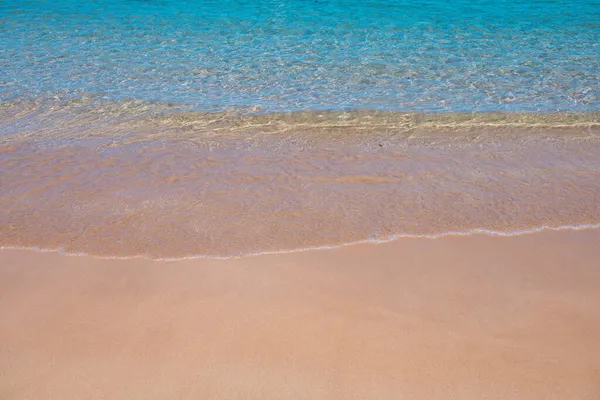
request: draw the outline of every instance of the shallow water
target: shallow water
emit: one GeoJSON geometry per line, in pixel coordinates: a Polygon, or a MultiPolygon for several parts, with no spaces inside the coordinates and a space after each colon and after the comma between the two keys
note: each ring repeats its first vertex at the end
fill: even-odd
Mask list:
{"type": "Polygon", "coordinates": [[[0,10],[0,246],[47,248],[104,255],[166,257],[236,255],[338,245],[368,240],[386,240],[401,235],[437,235],[483,231],[507,234],[553,227],[584,227],[600,223],[599,55],[600,8],[594,0],[409,1],[401,0],[247,1],[121,0],[77,1],[4,0],[0,10]]]}
{"type": "Polygon", "coordinates": [[[543,228],[600,224],[600,121],[597,113],[575,114],[422,114],[362,112],[271,114],[207,113],[164,111],[166,105],[135,103],[90,103],[81,101],[41,108],[27,104],[4,104],[3,115],[5,137],[1,148],[0,243],[6,246],[37,247],[115,256],[143,255],[158,258],[193,256],[229,256],[337,245],[368,240],[388,240],[399,235],[435,235],[483,230],[502,234],[543,228]],[[36,125],[32,133],[26,127],[36,125]]]}

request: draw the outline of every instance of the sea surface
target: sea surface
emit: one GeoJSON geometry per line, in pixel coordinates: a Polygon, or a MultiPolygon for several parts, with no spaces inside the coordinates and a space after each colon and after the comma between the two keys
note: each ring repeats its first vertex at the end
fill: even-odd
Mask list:
{"type": "Polygon", "coordinates": [[[146,256],[160,259],[193,256],[225,257],[394,239],[400,236],[429,236],[472,233],[519,234],[544,229],[579,229],[600,225],[600,3],[596,0],[367,0],[225,0],[221,1],[151,0],[5,0],[0,3],[0,246],[52,249],[109,256],[146,256]]]}
{"type": "Polygon", "coordinates": [[[91,95],[113,100],[129,98],[155,102],[174,102],[209,111],[248,107],[266,112],[281,112],[364,108],[394,111],[440,112],[515,111],[545,112],[598,110],[600,103],[598,96],[598,73],[600,66],[600,3],[596,0],[262,0],[71,0],[55,1],[33,0],[4,0],[0,5],[0,81],[3,101],[45,97],[74,98],[91,95]]]}

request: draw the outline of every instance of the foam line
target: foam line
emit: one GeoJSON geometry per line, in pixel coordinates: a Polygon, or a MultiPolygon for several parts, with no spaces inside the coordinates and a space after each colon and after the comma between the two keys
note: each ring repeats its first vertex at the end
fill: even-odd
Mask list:
{"type": "Polygon", "coordinates": [[[546,231],[578,231],[596,229],[600,229],[600,223],[594,224],[570,225],[563,225],[555,227],[549,226],[540,226],[527,229],[510,231],[506,232],[481,228],[472,229],[464,231],[450,231],[433,234],[427,234],[423,235],[399,233],[382,238],[373,238],[344,243],[309,247],[263,251],[253,251],[231,255],[214,255],[200,254],[169,258],[153,257],[145,254],[128,256],[99,255],[80,252],[68,252],[61,248],[22,247],[7,245],[0,246],[0,250],[26,250],[40,252],[56,252],[62,255],[69,256],[82,256],[103,259],[125,260],[136,259],[141,259],[160,262],[169,262],[200,259],[227,260],[258,256],[284,254],[309,251],[324,250],[330,250],[350,246],[364,244],[380,244],[392,242],[399,239],[407,238],[414,239],[418,238],[427,239],[436,239],[451,236],[456,236],[460,237],[476,235],[485,235],[492,236],[509,237],[525,235],[546,231]]]}

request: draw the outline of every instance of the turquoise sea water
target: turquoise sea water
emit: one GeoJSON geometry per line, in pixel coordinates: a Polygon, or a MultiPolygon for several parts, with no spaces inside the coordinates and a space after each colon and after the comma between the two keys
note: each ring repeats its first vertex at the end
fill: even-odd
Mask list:
{"type": "Polygon", "coordinates": [[[478,111],[587,111],[599,109],[600,41],[600,3],[596,0],[225,0],[73,0],[55,1],[33,0],[3,0],[0,4],[0,100],[71,98],[91,95],[112,100],[131,98],[148,101],[185,103],[195,109],[212,111],[243,107],[264,112],[366,109],[433,112],[478,111]]]}

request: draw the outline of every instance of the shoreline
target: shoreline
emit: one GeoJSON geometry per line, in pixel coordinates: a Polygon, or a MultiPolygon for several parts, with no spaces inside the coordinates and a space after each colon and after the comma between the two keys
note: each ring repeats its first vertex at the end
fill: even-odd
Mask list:
{"type": "Polygon", "coordinates": [[[25,247],[6,245],[0,245],[0,251],[24,251],[40,253],[54,253],[61,256],[74,257],[87,257],[102,260],[142,260],[156,262],[175,262],[191,260],[232,260],[263,256],[278,255],[327,250],[333,250],[351,246],[371,244],[385,244],[405,239],[420,239],[433,240],[448,237],[463,237],[478,236],[501,237],[515,237],[546,232],[577,231],[600,230],[600,223],[596,224],[569,225],[559,226],[540,226],[522,230],[505,232],[479,228],[466,231],[451,231],[428,235],[408,234],[394,234],[385,238],[372,238],[359,241],[302,248],[296,248],[267,251],[258,250],[240,254],[227,256],[223,255],[198,254],[169,258],[157,258],[143,254],[125,256],[94,254],[76,251],[72,252],[66,251],[63,247],[51,248],[41,248],[37,246],[25,247]]]}
{"type": "Polygon", "coordinates": [[[600,362],[595,356],[600,350],[596,339],[600,334],[600,305],[599,228],[580,231],[548,231],[513,237],[468,236],[428,239],[406,238],[383,244],[361,244],[342,248],[224,260],[194,259],[164,263],[140,259],[112,260],[19,250],[0,250],[0,394],[7,399],[54,398],[136,398],[195,397],[218,399],[395,399],[401,395],[408,399],[565,399],[595,400],[600,392],[600,362]]]}

